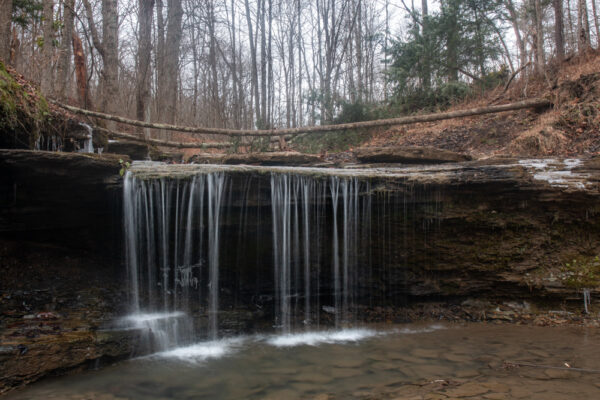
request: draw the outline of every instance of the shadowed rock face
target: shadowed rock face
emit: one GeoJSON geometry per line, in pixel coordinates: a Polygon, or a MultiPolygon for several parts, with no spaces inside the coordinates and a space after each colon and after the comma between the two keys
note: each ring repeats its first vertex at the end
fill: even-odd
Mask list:
{"type": "Polygon", "coordinates": [[[192,156],[189,161],[199,164],[214,164],[237,165],[245,164],[248,165],[255,165],[270,166],[281,165],[298,166],[315,165],[323,162],[318,155],[305,154],[297,152],[267,152],[265,153],[231,154],[200,154],[192,156]]]}
{"type": "MultiPolygon", "coordinates": [[[[140,179],[150,182],[159,179],[185,181],[196,175],[221,171],[229,178],[226,209],[222,222],[222,236],[228,245],[221,252],[222,285],[231,296],[232,306],[250,304],[252,299],[273,297],[273,263],[271,207],[271,174],[302,176],[315,182],[329,182],[333,177],[358,180],[361,207],[368,202],[370,209],[368,216],[361,214],[359,224],[362,230],[357,252],[358,262],[358,293],[362,304],[404,304],[432,299],[463,299],[472,296],[500,299],[516,297],[550,302],[579,297],[576,288],[566,286],[558,277],[565,264],[574,258],[594,256],[600,250],[595,240],[599,237],[597,164],[593,159],[585,163],[575,160],[505,160],[406,168],[377,168],[333,169],[276,167],[172,165],[146,163],[134,165],[130,171],[140,179]],[[247,237],[239,232],[252,232],[247,237]]],[[[310,235],[319,235],[318,244],[310,251],[322,253],[321,294],[325,298],[331,290],[330,281],[332,230],[332,199],[327,188],[322,204],[321,228],[310,235]]]]}
{"type": "Polygon", "coordinates": [[[447,150],[423,146],[403,146],[401,147],[374,147],[360,148],[354,151],[354,154],[359,161],[363,163],[390,163],[413,164],[437,164],[469,161],[473,159],[467,155],[447,150]]]}
{"type": "Polygon", "coordinates": [[[150,150],[149,146],[145,144],[131,141],[123,140],[110,140],[104,152],[115,154],[122,154],[127,155],[133,160],[145,160],[149,158],[150,150]]]}
{"type": "MultiPolygon", "coordinates": [[[[138,162],[129,169],[138,179],[183,182],[208,171],[222,171],[228,178],[221,229],[220,268],[221,328],[233,332],[256,329],[259,320],[272,321],[269,311],[274,296],[271,191],[271,175],[297,174],[319,182],[331,182],[332,177],[358,179],[360,204],[370,201],[369,225],[359,221],[360,235],[356,245],[356,304],[375,321],[378,307],[401,307],[432,301],[455,305],[471,298],[494,301],[526,300],[547,308],[571,299],[580,303],[578,289],[565,284],[559,273],[567,260],[600,254],[600,224],[598,200],[600,169],[597,159],[584,162],[549,160],[491,161],[408,168],[371,168],[339,169],[231,166],[171,165],[138,162]]],[[[102,331],[127,311],[129,298],[124,264],[122,212],[122,179],[119,175],[118,157],[19,151],[0,151],[0,268],[3,272],[0,282],[0,361],[1,391],[48,374],[88,365],[95,360],[123,358],[135,351],[136,332],[102,331]]],[[[312,251],[321,253],[321,305],[329,304],[331,295],[332,223],[331,194],[324,193],[320,230],[311,232],[318,243],[312,251]]],[[[200,308],[198,319],[205,319],[200,308]]],[[[321,320],[327,324],[326,311],[321,320]]]]}
{"type": "Polygon", "coordinates": [[[95,360],[123,358],[131,354],[132,336],[125,333],[101,334],[98,330],[115,316],[122,314],[127,303],[121,265],[121,181],[119,174],[118,156],[0,150],[0,269],[2,273],[0,286],[0,393],[12,387],[35,380],[53,371],[63,371],[92,364],[95,360]]]}

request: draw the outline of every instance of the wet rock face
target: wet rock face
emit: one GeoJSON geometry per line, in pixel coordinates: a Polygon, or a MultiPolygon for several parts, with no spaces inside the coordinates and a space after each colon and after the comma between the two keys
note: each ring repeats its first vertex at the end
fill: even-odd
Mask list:
{"type": "Polygon", "coordinates": [[[2,275],[0,284],[0,393],[10,388],[39,378],[49,373],[83,367],[98,359],[123,357],[131,354],[131,341],[125,338],[100,337],[99,331],[116,315],[123,315],[127,300],[121,264],[121,220],[120,209],[121,185],[118,157],[93,155],[0,150],[0,268],[2,275]]]}
{"type": "MultiPolygon", "coordinates": [[[[314,183],[328,183],[334,178],[359,180],[359,210],[365,210],[349,217],[349,222],[361,228],[349,238],[351,278],[349,284],[357,290],[351,299],[360,305],[401,306],[432,300],[460,304],[464,299],[481,297],[490,300],[522,299],[547,307],[569,300],[580,303],[579,288],[568,285],[561,273],[566,263],[575,258],[594,256],[600,252],[600,224],[598,205],[598,173],[596,161],[556,160],[489,160],[482,162],[411,168],[295,169],[280,167],[252,167],[137,165],[131,172],[143,180],[165,178],[182,183],[197,174],[222,171],[228,176],[221,230],[224,245],[220,253],[221,304],[228,307],[255,307],[262,310],[271,310],[274,300],[273,230],[271,202],[271,173],[301,175],[314,183]]],[[[319,290],[321,305],[332,306],[333,222],[332,199],[328,185],[319,200],[308,205],[320,209],[318,223],[312,222],[309,238],[318,238],[310,247],[311,254],[317,258],[319,290]]],[[[340,265],[344,262],[343,194],[338,194],[338,238],[340,265]]],[[[301,309],[304,303],[301,278],[293,289],[294,303],[301,309]]],[[[304,263],[301,258],[292,260],[292,275],[301,276],[304,263]]],[[[301,253],[304,239],[300,236],[291,251],[301,253]]],[[[302,232],[302,222],[291,227],[302,232]]],[[[303,199],[295,203],[301,210],[303,199]]]]}

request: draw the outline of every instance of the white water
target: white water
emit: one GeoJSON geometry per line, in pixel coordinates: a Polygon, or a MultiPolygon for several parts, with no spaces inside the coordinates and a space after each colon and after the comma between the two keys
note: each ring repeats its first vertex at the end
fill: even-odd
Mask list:
{"type": "Polygon", "coordinates": [[[85,123],[80,123],[81,126],[85,128],[88,133],[87,136],[86,141],[85,139],[83,148],[79,149],[78,152],[83,153],[94,153],[93,140],[93,130],[91,126],[85,123]]]}
{"type": "Polygon", "coordinates": [[[178,338],[181,338],[185,332],[189,332],[191,328],[189,318],[185,313],[177,311],[178,312],[137,313],[126,316],[120,322],[121,327],[127,329],[137,329],[146,333],[143,339],[145,346],[152,351],[159,351],[173,347],[178,345],[178,338]]]}
{"type": "Polygon", "coordinates": [[[166,351],[154,354],[155,357],[172,358],[188,362],[198,362],[222,357],[231,354],[245,342],[244,338],[231,338],[227,339],[224,339],[198,343],[189,346],[181,347],[166,351]]]}
{"type": "Polygon", "coordinates": [[[158,350],[193,342],[200,333],[195,329],[189,302],[192,295],[201,299],[209,322],[205,334],[214,339],[218,331],[219,256],[220,224],[223,190],[226,181],[224,173],[212,173],[195,176],[191,181],[168,180],[164,178],[153,180],[142,180],[127,172],[124,183],[124,224],[126,243],[126,257],[131,298],[130,302],[132,311],[131,321],[145,322],[138,327],[146,330],[149,336],[157,337],[157,332],[165,332],[166,337],[158,341],[158,350]],[[177,321],[174,329],[149,324],[164,324],[164,321],[177,321]],[[206,246],[204,240],[207,236],[206,246]]]}
{"type": "Polygon", "coordinates": [[[343,329],[345,330],[334,331],[312,332],[308,332],[293,334],[285,334],[271,337],[267,341],[268,344],[278,347],[291,347],[304,345],[315,346],[322,344],[340,343],[351,342],[355,342],[379,335],[377,331],[369,329],[343,329]]]}
{"type": "Polygon", "coordinates": [[[357,178],[344,178],[332,177],[328,180],[321,180],[299,175],[271,173],[271,206],[273,225],[273,245],[275,296],[275,325],[287,334],[294,328],[293,322],[298,316],[296,310],[304,306],[303,323],[307,328],[311,325],[318,325],[319,298],[318,285],[320,271],[315,252],[311,252],[312,248],[320,248],[319,220],[324,208],[328,206],[326,195],[330,195],[331,200],[330,204],[333,221],[328,229],[332,230],[331,254],[333,293],[333,303],[322,307],[333,311],[336,327],[350,323],[352,319],[351,311],[356,289],[356,277],[358,242],[359,198],[360,185],[357,178]],[[338,217],[341,212],[343,217],[341,221],[341,246],[338,217]]]}

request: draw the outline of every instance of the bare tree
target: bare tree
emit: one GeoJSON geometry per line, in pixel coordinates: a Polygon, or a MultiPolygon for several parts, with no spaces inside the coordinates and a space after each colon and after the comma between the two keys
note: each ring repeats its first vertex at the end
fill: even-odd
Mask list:
{"type": "Polygon", "coordinates": [[[74,25],[75,9],[75,0],[64,0],[63,5],[63,24],[60,48],[60,52],[57,69],[57,83],[58,87],[55,94],[60,98],[65,98],[69,81],[71,60],[72,56],[72,41],[74,25]]]}
{"type": "Polygon", "coordinates": [[[596,34],[596,45],[598,49],[600,46],[600,29],[598,17],[597,7],[596,2],[598,0],[591,0],[593,20],[596,34]]]}
{"type": "Polygon", "coordinates": [[[43,44],[42,51],[43,67],[40,84],[42,93],[47,95],[52,94],[54,81],[52,60],[53,56],[54,38],[54,2],[51,0],[43,1],[43,44]]]}
{"type": "Polygon", "coordinates": [[[522,36],[521,31],[519,24],[519,17],[517,13],[516,9],[512,0],[505,0],[504,3],[507,10],[509,14],[509,19],[513,28],[516,43],[519,51],[520,65],[522,67],[527,64],[527,53],[525,47],[525,43],[522,36]]]}
{"type": "Polygon", "coordinates": [[[541,4],[541,0],[532,0],[531,6],[532,10],[534,26],[533,33],[533,47],[535,63],[535,69],[538,74],[544,74],[545,59],[544,48],[543,19],[543,13],[541,4]]]}
{"type": "Polygon", "coordinates": [[[183,12],[181,0],[168,0],[166,46],[164,54],[165,59],[164,62],[165,71],[164,78],[164,85],[165,89],[164,94],[164,113],[161,122],[174,123],[176,115],[177,95],[177,89],[179,72],[180,50],[182,35],[182,22],[183,12]]]}
{"type": "Polygon", "coordinates": [[[0,61],[8,62],[10,58],[11,28],[12,22],[12,0],[0,0],[0,61]]]}
{"type": "Polygon", "coordinates": [[[150,96],[152,71],[151,67],[152,47],[152,26],[155,0],[138,0],[139,7],[138,26],[138,42],[137,65],[136,100],[136,116],[138,120],[146,121],[149,116],[149,109],[148,111],[150,96]]]}
{"type": "Polygon", "coordinates": [[[554,13],[555,19],[554,35],[556,50],[556,56],[558,61],[561,62],[563,61],[565,56],[564,37],[564,21],[563,4],[563,0],[553,0],[554,13]]]}
{"type": "MultiPolygon", "coordinates": [[[[254,110],[255,112],[257,125],[261,125],[262,117],[259,85],[258,80],[258,66],[257,53],[254,30],[251,15],[251,11],[249,1],[245,0],[245,9],[248,34],[248,39],[250,48],[252,75],[252,90],[254,98],[254,110]]],[[[260,7],[260,0],[259,1],[259,9],[260,7]]]]}
{"type": "Polygon", "coordinates": [[[75,68],[75,72],[77,85],[77,90],[80,102],[81,105],[86,108],[93,108],[92,102],[89,93],[88,86],[86,58],[81,40],[77,34],[73,34],[72,38],[75,68]]]}
{"type": "Polygon", "coordinates": [[[590,30],[588,14],[587,8],[587,4],[586,0],[578,0],[578,22],[577,26],[578,38],[578,48],[579,52],[584,52],[588,50],[591,46],[590,39],[590,30]]]}
{"type": "MultiPolygon", "coordinates": [[[[429,41],[429,22],[428,7],[427,0],[422,0],[422,7],[421,11],[422,17],[422,22],[421,24],[423,40],[426,46],[428,45],[429,41]]],[[[422,70],[423,87],[428,90],[431,86],[431,68],[427,57],[423,62],[423,72],[422,70]]]]}
{"type": "Polygon", "coordinates": [[[102,58],[102,71],[100,83],[101,90],[100,101],[100,109],[109,113],[117,113],[119,107],[117,102],[118,96],[118,72],[119,68],[118,47],[118,0],[102,0],[102,40],[99,36],[94,18],[93,10],[88,0],[83,0],[89,27],[91,33],[94,46],[102,58]]]}

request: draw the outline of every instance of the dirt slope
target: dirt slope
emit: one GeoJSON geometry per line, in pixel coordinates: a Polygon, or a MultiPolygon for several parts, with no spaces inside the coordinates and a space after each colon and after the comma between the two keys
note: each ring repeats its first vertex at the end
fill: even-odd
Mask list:
{"type": "Polygon", "coordinates": [[[482,94],[480,98],[456,105],[452,109],[462,109],[509,102],[532,97],[545,97],[554,102],[554,108],[547,110],[525,110],[424,124],[391,128],[373,136],[364,146],[431,146],[454,151],[463,152],[478,158],[496,155],[531,156],[563,156],[594,155],[600,153],[600,53],[591,53],[584,57],[570,59],[561,66],[549,68],[544,77],[523,78],[515,83],[504,93],[502,87],[482,94]]]}

